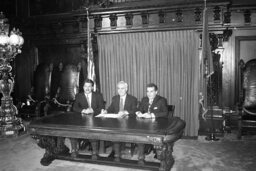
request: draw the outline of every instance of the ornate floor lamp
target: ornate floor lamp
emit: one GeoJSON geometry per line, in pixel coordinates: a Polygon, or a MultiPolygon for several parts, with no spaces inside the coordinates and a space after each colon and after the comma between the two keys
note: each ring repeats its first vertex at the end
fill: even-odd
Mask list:
{"type": "Polygon", "coordinates": [[[2,12],[0,12],[0,91],[2,94],[0,112],[0,136],[18,135],[19,130],[23,129],[24,127],[20,118],[17,118],[16,116],[18,112],[16,107],[13,103],[13,99],[10,95],[13,89],[14,83],[14,79],[11,72],[12,68],[10,62],[14,59],[17,54],[21,53],[21,48],[24,42],[21,32],[17,29],[13,28],[13,30],[9,32],[9,27],[8,20],[2,12]]]}

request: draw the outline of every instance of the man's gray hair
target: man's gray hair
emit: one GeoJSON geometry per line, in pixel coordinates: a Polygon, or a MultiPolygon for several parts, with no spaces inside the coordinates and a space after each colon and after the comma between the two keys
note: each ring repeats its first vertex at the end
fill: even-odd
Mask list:
{"type": "Polygon", "coordinates": [[[125,81],[121,81],[117,83],[117,86],[121,84],[125,85],[128,89],[128,83],[124,82],[125,81]]]}

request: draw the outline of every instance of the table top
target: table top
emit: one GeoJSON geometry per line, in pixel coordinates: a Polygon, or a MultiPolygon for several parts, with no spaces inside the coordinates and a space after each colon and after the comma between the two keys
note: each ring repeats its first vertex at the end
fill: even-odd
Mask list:
{"type": "MultiPolygon", "coordinates": [[[[155,120],[149,119],[145,119],[133,117],[117,118],[105,118],[95,117],[91,115],[87,115],[83,116],[79,113],[71,112],[61,112],[63,113],[58,113],[32,121],[29,126],[30,134],[37,134],[55,136],[63,136],[67,135],[67,137],[86,137],[90,135],[99,139],[101,138],[97,136],[105,136],[105,134],[111,136],[115,136],[117,135],[123,139],[125,138],[120,136],[138,136],[137,138],[142,136],[147,137],[154,137],[163,138],[167,137],[167,139],[174,137],[180,137],[185,127],[185,122],[178,117],[174,117],[170,119],[164,118],[156,118],[155,120]]],[[[105,137],[105,140],[111,137],[105,137]]]]}

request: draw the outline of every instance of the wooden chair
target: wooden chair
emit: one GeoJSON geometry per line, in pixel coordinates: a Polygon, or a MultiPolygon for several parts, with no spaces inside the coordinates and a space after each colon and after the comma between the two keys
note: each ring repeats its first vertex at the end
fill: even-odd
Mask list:
{"type": "Polygon", "coordinates": [[[238,139],[241,139],[242,135],[246,132],[255,134],[256,132],[256,59],[252,59],[245,64],[241,59],[240,64],[240,91],[239,96],[240,96],[239,100],[238,113],[239,111],[238,132],[238,136],[237,134],[238,139]]]}
{"type": "Polygon", "coordinates": [[[176,105],[168,105],[168,119],[170,119],[174,116],[175,106],[176,105]]]}
{"type": "Polygon", "coordinates": [[[60,85],[59,86],[56,94],[54,98],[52,99],[53,101],[56,105],[54,111],[58,110],[71,111],[72,106],[75,99],[75,95],[79,92],[79,88],[78,79],[79,81],[78,74],[79,72],[77,66],[73,65],[68,65],[66,66],[65,66],[63,71],[61,75],[60,85]]]}
{"type": "Polygon", "coordinates": [[[27,97],[26,102],[20,102],[20,104],[18,108],[20,114],[19,115],[24,119],[36,117],[40,117],[44,115],[45,115],[44,107],[48,102],[50,94],[50,72],[51,74],[53,65],[51,64],[43,64],[43,63],[38,65],[35,71],[34,76],[31,92],[27,97]]]}

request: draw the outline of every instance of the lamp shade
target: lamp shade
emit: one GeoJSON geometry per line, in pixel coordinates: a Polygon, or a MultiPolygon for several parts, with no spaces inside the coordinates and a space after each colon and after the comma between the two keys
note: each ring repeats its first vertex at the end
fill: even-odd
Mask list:
{"type": "Polygon", "coordinates": [[[0,37],[0,45],[5,45],[9,43],[9,37],[7,35],[3,34],[1,34],[0,37]]]}
{"type": "Polygon", "coordinates": [[[11,45],[18,45],[20,40],[19,36],[17,34],[13,33],[12,35],[11,33],[10,40],[11,41],[9,41],[11,45]]]}

